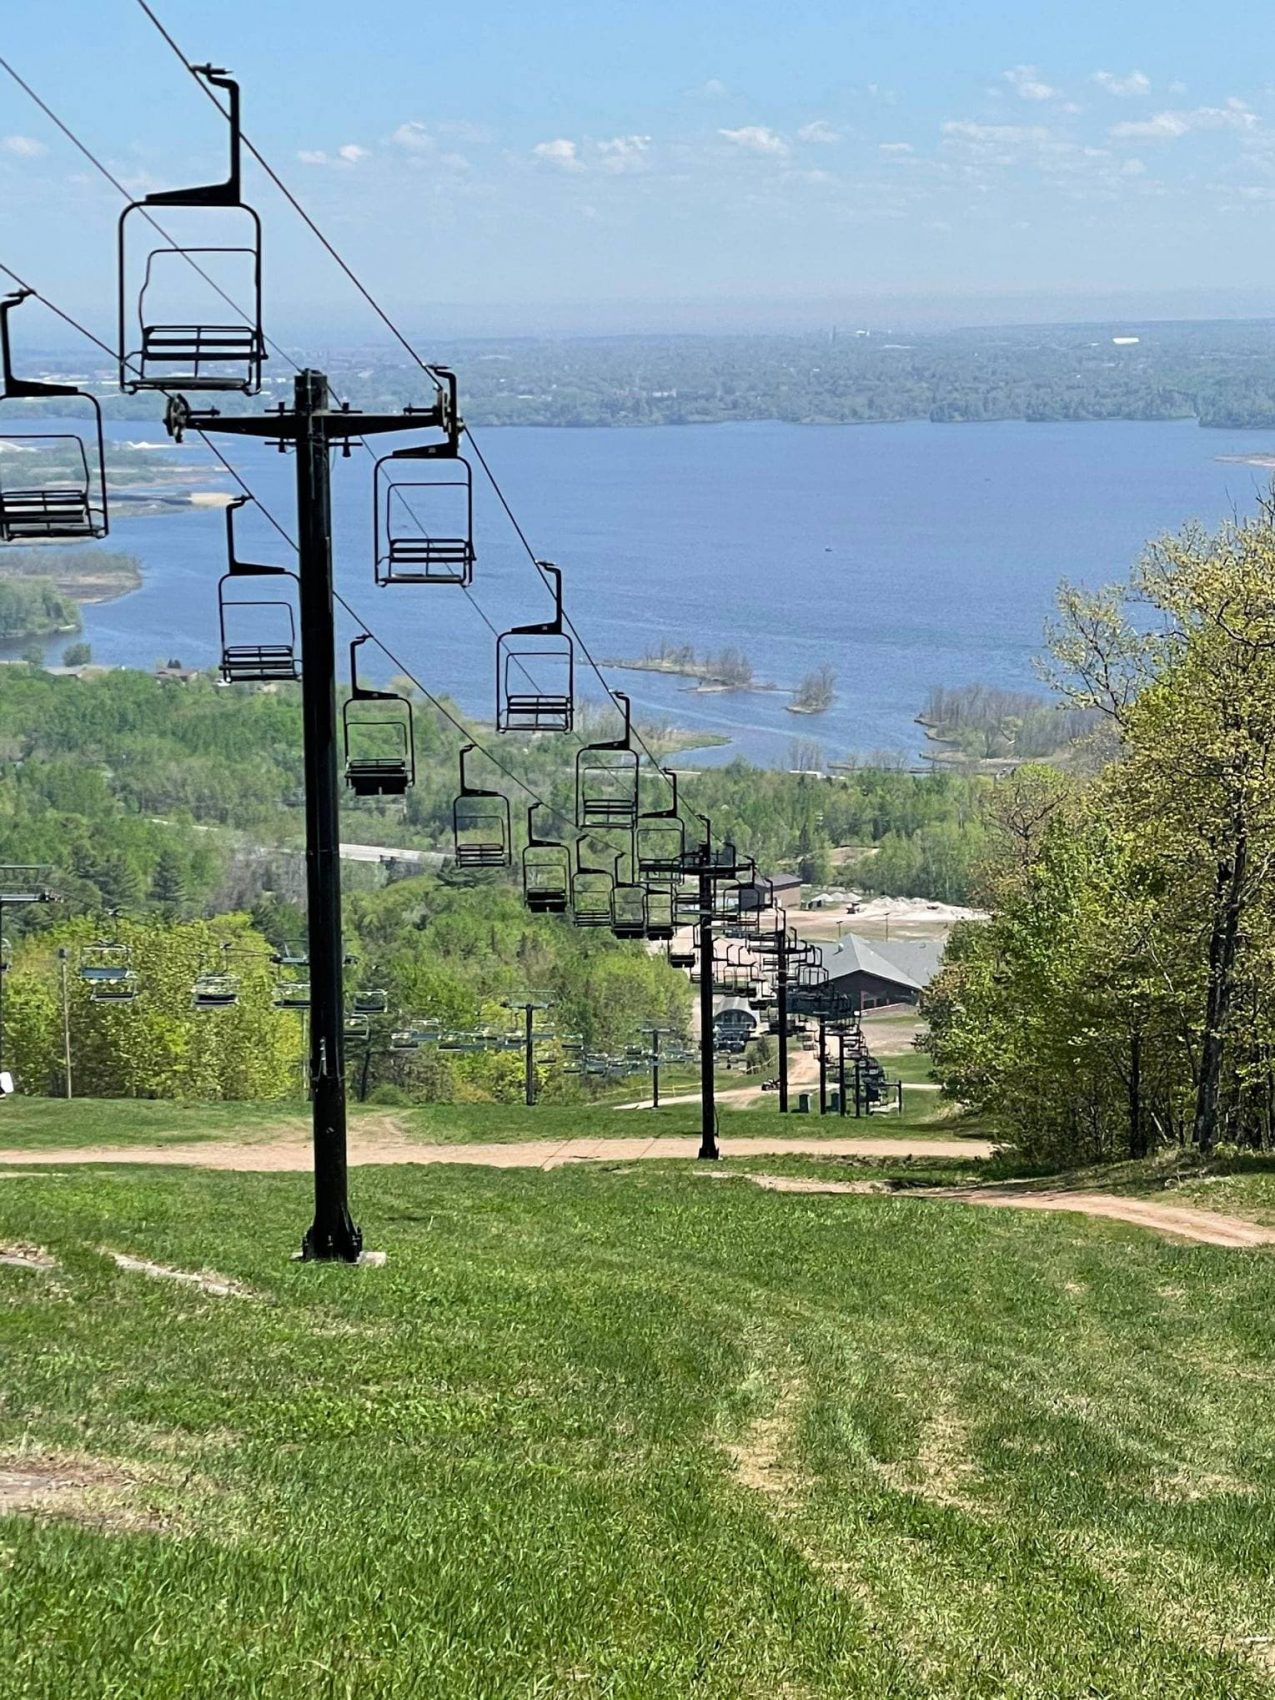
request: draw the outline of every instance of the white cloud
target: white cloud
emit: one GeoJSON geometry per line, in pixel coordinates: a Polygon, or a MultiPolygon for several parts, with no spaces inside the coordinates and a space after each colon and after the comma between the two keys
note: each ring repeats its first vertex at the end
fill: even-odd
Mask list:
{"type": "Polygon", "coordinates": [[[419,121],[412,120],[402,123],[393,131],[391,139],[394,144],[410,152],[432,152],[436,146],[434,139],[424,124],[419,121]]]}
{"type": "Polygon", "coordinates": [[[1259,123],[1258,117],[1240,100],[1230,98],[1223,107],[1202,107],[1189,110],[1165,110],[1144,121],[1127,121],[1112,126],[1109,133],[1114,139],[1131,140],[1174,140],[1193,132],[1226,130],[1246,132],[1256,129],[1259,123]]]}
{"type": "Polygon", "coordinates": [[[1043,142],[1050,139],[1050,131],[1042,126],[992,125],[965,121],[948,121],[941,126],[944,136],[959,141],[1002,145],[1043,142]]]}
{"type": "Polygon", "coordinates": [[[643,169],[646,162],[645,157],[651,147],[652,137],[643,135],[631,135],[617,137],[597,143],[597,150],[603,170],[613,173],[631,172],[643,169]]]}
{"type": "Polygon", "coordinates": [[[1151,81],[1142,71],[1135,70],[1123,76],[1103,70],[1093,73],[1092,81],[1109,94],[1121,98],[1145,95],[1149,93],[1151,88],[1151,81]]]}
{"type": "Polygon", "coordinates": [[[567,172],[579,172],[585,169],[583,162],[579,159],[577,145],[573,140],[558,138],[536,144],[532,150],[533,157],[567,172]]]}
{"type": "Polygon", "coordinates": [[[719,99],[725,97],[729,92],[727,84],[719,78],[714,77],[707,79],[704,83],[688,92],[709,99],[719,99]]]}
{"type": "Polygon", "coordinates": [[[912,145],[905,142],[889,142],[878,144],[878,151],[883,155],[888,156],[903,157],[913,154],[914,150],[912,145]]]}
{"type": "Polygon", "coordinates": [[[8,152],[20,157],[33,158],[43,155],[47,150],[44,144],[33,138],[16,134],[5,136],[0,144],[8,152]]]}
{"type": "Polygon", "coordinates": [[[1009,84],[1021,99],[1039,102],[1052,100],[1058,97],[1058,91],[1040,78],[1037,68],[1032,65],[1019,65],[1002,73],[1002,79],[1009,84]]]}
{"type": "Polygon", "coordinates": [[[774,131],[764,126],[745,126],[737,129],[719,129],[718,134],[727,141],[745,151],[772,157],[784,157],[790,152],[788,143],[774,131]]]}
{"type": "Polygon", "coordinates": [[[297,155],[298,160],[305,165],[325,167],[356,165],[369,156],[371,151],[357,144],[349,143],[339,147],[334,155],[322,150],[300,150],[297,155]]]}
{"type": "Polygon", "coordinates": [[[805,125],[797,131],[798,140],[806,143],[831,144],[841,141],[841,132],[825,120],[816,120],[805,125]]]}

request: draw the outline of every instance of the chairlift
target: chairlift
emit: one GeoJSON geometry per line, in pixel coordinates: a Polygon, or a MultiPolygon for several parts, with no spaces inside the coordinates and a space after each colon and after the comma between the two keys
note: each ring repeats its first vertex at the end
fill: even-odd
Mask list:
{"type": "Polygon", "coordinates": [[[672,891],[666,886],[652,885],[647,888],[647,918],[645,936],[649,941],[668,942],[674,938],[676,929],[672,891]]]}
{"type": "Polygon", "coordinates": [[[190,67],[212,89],[225,89],[228,98],[229,172],[224,182],[185,189],[155,192],[125,207],[118,224],[118,340],[120,389],[129,394],[141,390],[234,391],[259,394],[266,351],[262,317],[262,226],[257,213],[241,199],[240,85],[222,70],[208,65],[190,67]],[[234,245],[179,245],[168,241],[146,253],[137,301],[140,347],[128,351],[127,309],[130,290],[129,235],[139,213],[154,228],[149,209],[159,207],[202,209],[219,208],[246,215],[248,230],[244,240],[234,245]],[[171,282],[179,262],[188,262],[217,295],[223,292],[206,268],[224,263],[251,280],[250,310],[236,323],[176,322],[175,304],[194,299],[188,291],[184,297],[171,282]]]}
{"type": "Polygon", "coordinates": [[[131,947],[117,943],[103,941],[81,947],[79,976],[90,988],[90,1001],[97,1003],[127,1004],[133,1002],[138,995],[137,976],[132,967],[131,947]]]}
{"type": "Polygon", "coordinates": [[[685,828],[679,811],[677,774],[674,770],[660,769],[671,788],[671,800],[667,808],[647,810],[638,815],[636,825],[636,852],[638,873],[649,876],[668,877],[680,872],[685,848],[685,828]]]}
{"type": "Polygon", "coordinates": [[[666,957],[670,966],[678,969],[693,970],[696,963],[696,956],[694,950],[678,950],[670,947],[666,957]]]}
{"type": "Polygon", "coordinates": [[[307,1011],[311,1006],[311,992],[309,977],[302,979],[288,979],[277,981],[272,994],[272,1002],[276,1008],[293,1011],[307,1011]]]}
{"type": "Polygon", "coordinates": [[[9,314],[35,292],[24,287],[0,300],[0,402],[74,397],[88,402],[95,418],[87,439],[73,432],[13,433],[0,426],[0,543],[98,540],[108,534],[109,522],[102,415],[98,400],[72,384],[18,378],[12,370],[9,314]]]}
{"type": "Polygon", "coordinates": [[[512,839],[509,801],[502,793],[470,786],[466,773],[466,758],[476,747],[471,743],[463,746],[459,753],[460,791],[453,804],[454,861],[457,868],[507,868],[512,862],[512,839]]]}
{"type": "Polygon", "coordinates": [[[496,727],[499,732],[570,732],[574,717],[574,645],[563,628],[562,579],[560,570],[549,562],[540,562],[540,571],[552,578],[556,612],[550,621],[516,627],[498,637],[496,655],[497,692],[496,727]],[[550,681],[547,689],[533,677],[533,671],[550,681]]]}
{"type": "Polygon", "coordinates": [[[271,961],[275,966],[287,969],[308,969],[310,965],[308,949],[304,940],[285,940],[279,950],[272,956],[271,961]]]}
{"type": "Polygon", "coordinates": [[[613,918],[612,904],[615,881],[613,872],[585,866],[581,859],[582,837],[576,840],[576,866],[571,878],[571,903],[573,924],[580,927],[611,927],[613,918]]]}
{"type": "Polygon", "coordinates": [[[298,576],[285,568],[240,560],[236,555],[234,515],[250,498],[240,495],[229,502],[226,508],[228,571],[219,581],[218,597],[221,644],[221,675],[227,684],[255,682],[293,682],[300,678],[296,620],[292,601],[279,598],[247,598],[227,591],[227,587],[249,578],[284,578],[299,586],[298,576]],[[256,641],[244,642],[240,626],[250,621],[256,632],[256,641]]]}
{"type": "Polygon", "coordinates": [[[613,692],[616,703],[622,705],[623,731],[620,737],[586,745],[578,752],[576,762],[576,825],[583,830],[623,829],[631,831],[636,827],[639,793],[639,756],[631,747],[631,703],[625,692],[613,692]]]}
{"type": "Polygon", "coordinates": [[[374,474],[374,572],[377,585],[412,584],[467,586],[472,583],[474,563],[472,467],[447,444],[403,448],[376,460],[374,474]],[[420,476],[394,476],[417,469],[403,466],[404,461],[420,463],[420,476]],[[418,504],[426,509],[424,518],[417,511],[418,504]]]}
{"type": "Polygon", "coordinates": [[[192,993],[192,1008],[201,1011],[219,1011],[236,1006],[239,1000],[240,980],[238,975],[225,972],[211,972],[198,975],[192,993]]]}
{"type": "Polygon", "coordinates": [[[615,871],[611,900],[611,931],[616,938],[629,940],[646,938],[648,924],[648,892],[645,885],[634,881],[625,881],[620,878],[620,865],[623,855],[622,851],[615,858],[615,871]]]}
{"type": "Polygon", "coordinates": [[[391,1032],[388,1049],[392,1052],[412,1052],[420,1048],[421,1040],[413,1029],[404,1029],[391,1032]]]}
{"type": "Polygon", "coordinates": [[[388,1012],[388,995],[385,990],[377,988],[365,988],[356,993],[352,1000],[352,1013],[358,1016],[379,1016],[388,1012]]]}
{"type": "Polygon", "coordinates": [[[354,1014],[347,1014],[343,1020],[343,1039],[348,1042],[370,1041],[370,1024],[366,1016],[354,1014]]]}
{"type": "Polygon", "coordinates": [[[343,709],[346,784],[359,796],[402,796],[415,780],[415,750],[411,704],[394,692],[373,689],[359,684],[356,652],[371,634],[364,633],[354,639],[350,645],[351,695],[343,709]]]}
{"type": "Polygon", "coordinates": [[[569,907],[571,884],[571,855],[563,843],[537,837],[534,830],[534,815],[539,803],[528,808],[528,840],[522,856],[524,899],[529,912],[563,914],[569,907]]]}

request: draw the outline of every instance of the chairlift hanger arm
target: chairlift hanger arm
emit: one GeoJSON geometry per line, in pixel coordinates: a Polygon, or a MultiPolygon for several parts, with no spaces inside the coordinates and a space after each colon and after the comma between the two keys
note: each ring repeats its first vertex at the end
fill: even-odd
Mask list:
{"type": "MultiPolygon", "coordinates": [[[[438,457],[455,453],[452,443],[460,429],[442,403],[437,408],[419,411],[412,418],[401,414],[360,414],[348,407],[317,412],[310,416],[315,431],[334,442],[353,441],[371,434],[435,428],[448,432],[449,443],[431,446],[438,457]]],[[[217,408],[198,409],[190,407],[182,396],[171,397],[165,420],[166,428],[178,442],[186,428],[208,433],[245,435],[273,439],[294,439],[299,433],[298,415],[282,403],[277,412],[263,415],[223,416],[217,408]]]]}

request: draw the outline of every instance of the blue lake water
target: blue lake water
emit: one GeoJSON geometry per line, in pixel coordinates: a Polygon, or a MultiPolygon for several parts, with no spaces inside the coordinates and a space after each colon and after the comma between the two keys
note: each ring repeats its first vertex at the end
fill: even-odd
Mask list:
{"type": "MultiPolygon", "coordinates": [[[[762,764],[787,765],[794,738],[816,739],[828,759],[883,750],[917,753],[915,717],[930,687],[974,681],[1027,687],[1059,580],[1095,585],[1124,575],[1146,538],[1195,518],[1211,523],[1252,507],[1269,474],[1218,458],[1270,451],[1270,433],[1205,431],[1189,423],[914,425],[808,428],[768,424],[625,430],[488,429],[479,439],[537,553],[564,568],[569,611],[596,657],[638,655],[663,637],[711,650],[734,644],[751,658],[757,677],[787,685],[826,660],[838,673],[836,705],[818,718],[787,714],[782,695],[697,696],[678,679],[616,671],[639,716],[725,734],[733,744],[709,760],[742,754],[762,764]]],[[[216,511],[182,510],[149,517],[119,516],[109,544],[139,556],[146,583],[125,600],[84,610],[95,661],[151,668],[159,657],[205,666],[217,660],[216,581],[224,565],[224,522],[216,511]]],[[[475,609],[453,588],[374,587],[371,562],[371,459],[363,453],[334,461],[334,527],[338,588],[432,690],[487,718],[493,713],[493,639],[475,609]]],[[[549,600],[489,491],[478,484],[476,498],[478,562],[473,595],[496,627],[547,617],[549,600]]],[[[255,491],[291,530],[293,461],[249,440],[221,439],[255,491]]],[[[278,538],[244,512],[242,552],[290,565],[278,538]]],[[[162,442],[162,428],[112,424],[113,437],[162,442]]],[[[210,470],[191,478],[196,488],[229,490],[229,479],[210,470]]],[[[208,456],[196,439],[182,454],[203,468],[208,456]]]]}

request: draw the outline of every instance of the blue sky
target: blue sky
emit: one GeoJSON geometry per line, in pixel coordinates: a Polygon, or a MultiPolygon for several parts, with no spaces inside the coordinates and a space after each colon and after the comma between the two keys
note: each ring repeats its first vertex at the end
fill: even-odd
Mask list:
{"type": "MultiPolygon", "coordinates": [[[[867,318],[879,323],[1270,311],[1275,191],[1275,91],[1262,62],[1270,11],[1243,2],[1222,12],[1182,1],[1048,4],[714,0],[432,4],[415,0],[157,0],[157,9],[193,59],[211,58],[242,76],[246,129],[386,302],[417,331],[788,327],[867,318]]],[[[0,51],[138,193],[217,174],[221,141],[214,116],[131,0],[11,0],[0,12],[0,51]]],[[[108,321],[115,197],[3,74],[0,78],[0,258],[100,323],[108,321]]],[[[269,305],[279,322],[346,337],[372,324],[278,199],[249,172],[249,194],[267,219],[269,305]]]]}

